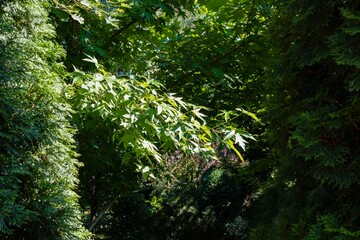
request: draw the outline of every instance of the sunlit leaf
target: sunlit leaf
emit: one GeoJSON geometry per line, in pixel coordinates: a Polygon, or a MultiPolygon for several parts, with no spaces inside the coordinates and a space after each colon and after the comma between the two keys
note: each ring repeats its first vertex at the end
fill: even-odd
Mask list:
{"type": "Polygon", "coordinates": [[[79,22],[80,24],[84,24],[84,19],[81,15],[75,14],[71,14],[71,17],[75,20],[79,22]]]}
{"type": "Polygon", "coordinates": [[[224,137],[224,141],[226,141],[233,137],[235,134],[235,130],[232,130],[224,137]]]}
{"type": "Polygon", "coordinates": [[[235,144],[239,144],[239,145],[245,152],[245,145],[247,142],[240,134],[236,133],[235,136],[235,144]]]}
{"type": "Polygon", "coordinates": [[[88,57],[83,59],[83,60],[91,63],[94,63],[97,68],[99,68],[99,64],[97,59],[96,58],[86,54],[84,54],[88,57]]]}

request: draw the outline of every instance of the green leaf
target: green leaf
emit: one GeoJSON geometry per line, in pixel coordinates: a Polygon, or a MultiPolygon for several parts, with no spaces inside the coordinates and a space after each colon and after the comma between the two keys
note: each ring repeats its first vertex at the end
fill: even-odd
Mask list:
{"type": "Polygon", "coordinates": [[[225,142],[235,135],[235,130],[231,130],[224,138],[223,141],[225,142]]]}
{"type": "Polygon", "coordinates": [[[260,123],[261,123],[261,122],[254,113],[249,112],[241,108],[237,108],[235,109],[251,117],[252,118],[256,121],[260,123]]]}
{"type": "Polygon", "coordinates": [[[201,108],[196,108],[198,109],[193,109],[192,111],[194,115],[203,121],[206,121],[202,118],[205,117],[207,116],[200,112],[201,110],[201,108]]]}
{"type": "Polygon", "coordinates": [[[233,140],[232,142],[229,138],[226,142],[230,148],[234,151],[241,160],[243,163],[244,161],[243,156],[241,154],[235,147],[233,143],[233,140]]]}

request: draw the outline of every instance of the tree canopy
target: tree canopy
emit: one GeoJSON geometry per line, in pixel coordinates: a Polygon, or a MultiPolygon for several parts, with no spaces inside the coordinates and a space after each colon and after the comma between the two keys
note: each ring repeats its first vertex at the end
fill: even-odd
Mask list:
{"type": "Polygon", "coordinates": [[[0,2],[0,239],[278,239],[356,239],[360,237],[359,182],[360,143],[359,62],[359,20],[360,5],[357,1],[263,0],[76,0],[13,0],[0,2]]]}

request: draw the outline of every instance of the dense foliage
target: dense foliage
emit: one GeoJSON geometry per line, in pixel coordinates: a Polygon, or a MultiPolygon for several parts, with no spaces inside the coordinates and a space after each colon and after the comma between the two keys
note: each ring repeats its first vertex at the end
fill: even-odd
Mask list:
{"type": "Polygon", "coordinates": [[[258,225],[254,239],[359,239],[359,198],[356,194],[359,190],[359,131],[359,65],[358,61],[359,45],[359,4],[355,1],[289,1],[285,4],[279,3],[275,13],[270,35],[278,61],[269,77],[272,97],[267,107],[268,115],[269,122],[268,135],[277,164],[271,183],[264,191],[263,195],[259,200],[260,211],[256,221],[258,225]]]}
{"type": "Polygon", "coordinates": [[[76,158],[73,136],[74,130],[68,122],[71,113],[69,105],[63,95],[64,86],[59,75],[64,73],[62,65],[57,62],[64,53],[61,47],[53,41],[48,40],[56,34],[47,17],[47,2],[39,1],[20,3],[20,1],[1,2],[0,45],[0,122],[0,158],[1,162],[0,175],[0,239],[83,239],[85,235],[81,222],[81,216],[77,200],[79,196],[74,192],[77,179],[77,168],[79,164],[76,158]]]}
{"type": "Polygon", "coordinates": [[[26,0],[0,1],[0,239],[274,239],[356,239],[360,238],[359,180],[360,84],[359,43],[360,4],[356,1],[266,0],[126,0],[26,0]]]}

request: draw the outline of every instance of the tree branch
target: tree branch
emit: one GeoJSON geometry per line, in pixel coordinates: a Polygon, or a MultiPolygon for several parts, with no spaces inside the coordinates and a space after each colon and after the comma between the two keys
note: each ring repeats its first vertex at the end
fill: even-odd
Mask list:
{"type": "Polygon", "coordinates": [[[97,224],[103,217],[106,212],[116,203],[119,198],[120,198],[121,194],[118,194],[113,197],[113,198],[104,208],[104,209],[99,212],[91,223],[88,228],[88,229],[91,233],[92,231],[97,224]]]}
{"type": "Polygon", "coordinates": [[[106,46],[110,44],[113,39],[117,36],[123,33],[124,31],[137,22],[137,20],[136,19],[132,19],[132,20],[120,29],[119,29],[112,34],[105,43],[104,45],[106,46]]]}

